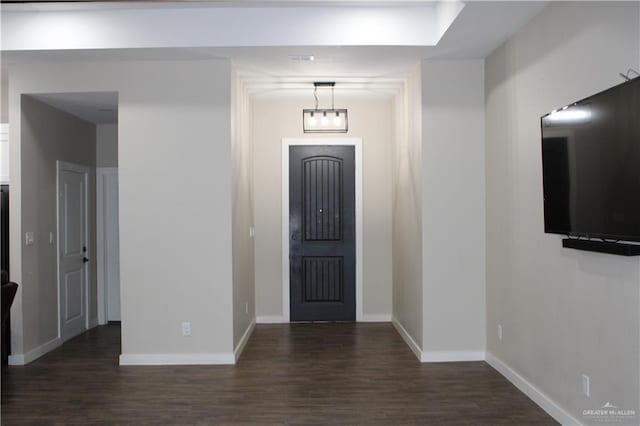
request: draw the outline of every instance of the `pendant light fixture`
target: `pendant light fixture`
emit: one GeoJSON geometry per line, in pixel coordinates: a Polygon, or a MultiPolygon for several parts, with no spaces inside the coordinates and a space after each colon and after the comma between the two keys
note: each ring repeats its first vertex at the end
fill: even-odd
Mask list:
{"type": "Polygon", "coordinates": [[[334,109],[334,92],[335,82],[314,82],[314,89],[315,109],[303,109],[303,129],[304,133],[346,133],[348,130],[348,122],[347,109],[334,109]],[[331,109],[319,109],[318,90],[319,86],[321,88],[330,88],[331,92],[331,109]]]}

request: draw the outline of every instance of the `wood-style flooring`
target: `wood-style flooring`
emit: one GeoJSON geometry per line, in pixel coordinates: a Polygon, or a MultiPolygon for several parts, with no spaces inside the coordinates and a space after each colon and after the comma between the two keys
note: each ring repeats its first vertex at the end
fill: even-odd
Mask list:
{"type": "Polygon", "coordinates": [[[258,325],[236,366],[187,366],[119,367],[120,327],[116,325],[97,327],[24,367],[4,367],[2,372],[1,405],[1,421],[3,425],[26,424],[199,424],[374,425],[544,425],[557,424],[547,414],[487,364],[482,362],[420,364],[390,324],[306,324],[258,325]]]}

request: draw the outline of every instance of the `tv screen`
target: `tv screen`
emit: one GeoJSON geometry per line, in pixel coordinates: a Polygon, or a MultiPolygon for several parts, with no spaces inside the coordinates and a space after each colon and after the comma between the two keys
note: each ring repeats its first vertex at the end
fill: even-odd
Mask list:
{"type": "Polygon", "coordinates": [[[590,97],[554,111],[541,117],[545,232],[610,240],[640,241],[640,78],[636,78],[590,97]]]}

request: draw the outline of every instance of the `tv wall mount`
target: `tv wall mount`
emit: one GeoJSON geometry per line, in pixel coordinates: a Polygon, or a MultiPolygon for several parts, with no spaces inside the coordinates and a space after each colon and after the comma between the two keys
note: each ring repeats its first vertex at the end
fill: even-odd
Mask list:
{"type": "Polygon", "coordinates": [[[573,238],[566,238],[562,240],[563,247],[586,251],[604,253],[625,256],[640,256],[640,244],[633,244],[610,241],[602,240],[583,239],[581,238],[575,237],[573,238]]]}
{"type": "Polygon", "coordinates": [[[636,76],[637,77],[640,76],[640,73],[632,68],[629,68],[626,73],[619,73],[619,75],[627,81],[632,80],[630,79],[636,78],[629,75],[633,72],[636,76]]]}

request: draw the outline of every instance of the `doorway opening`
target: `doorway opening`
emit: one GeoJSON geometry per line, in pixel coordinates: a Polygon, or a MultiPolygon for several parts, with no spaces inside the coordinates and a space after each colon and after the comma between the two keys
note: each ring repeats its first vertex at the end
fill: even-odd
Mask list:
{"type": "MultiPolygon", "coordinates": [[[[22,211],[38,211],[38,215],[23,215],[22,223],[26,247],[22,254],[28,258],[34,274],[23,275],[21,284],[32,292],[38,303],[21,306],[23,315],[32,316],[37,311],[40,318],[37,328],[29,329],[29,341],[18,342],[23,351],[9,358],[9,363],[16,365],[27,364],[71,339],[105,322],[99,315],[99,308],[104,302],[103,288],[98,288],[98,271],[105,269],[105,260],[111,260],[101,249],[109,243],[111,255],[119,259],[118,246],[111,243],[118,240],[117,220],[115,226],[105,227],[102,212],[108,208],[109,217],[118,216],[117,184],[107,187],[109,194],[104,194],[105,185],[97,179],[103,166],[117,169],[118,92],[113,92],[27,93],[21,96],[22,192],[31,195],[23,200],[22,211]],[[111,128],[110,137],[105,137],[104,128],[111,128]]],[[[113,282],[118,288],[113,302],[119,312],[119,261],[112,263],[116,269],[113,282]]]]}

